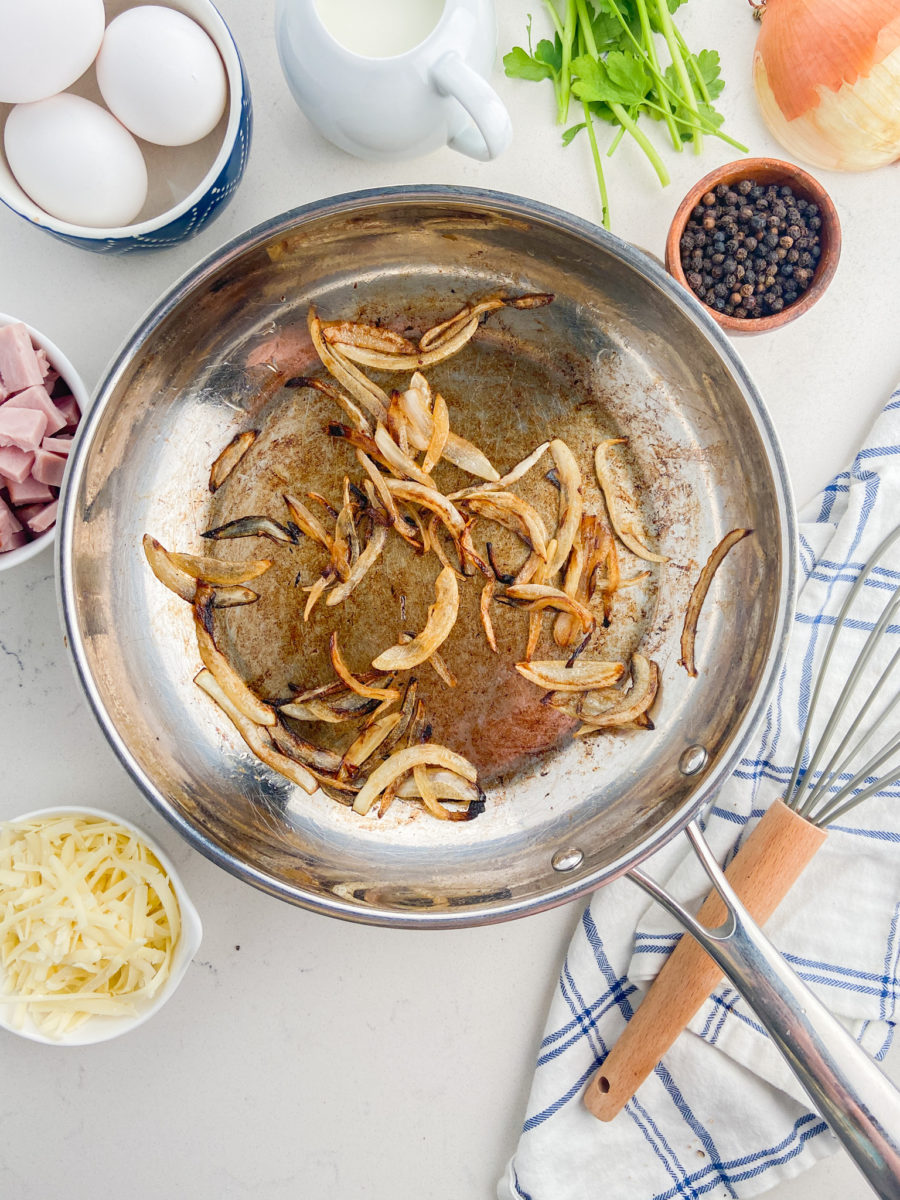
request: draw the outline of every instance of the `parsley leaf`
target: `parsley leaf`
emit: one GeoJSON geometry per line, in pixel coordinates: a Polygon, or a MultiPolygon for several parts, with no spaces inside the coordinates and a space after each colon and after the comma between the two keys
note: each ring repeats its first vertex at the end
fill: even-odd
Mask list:
{"type": "Polygon", "coordinates": [[[553,23],[552,35],[532,45],[532,17],[527,17],[527,50],[518,45],[502,59],[507,77],[552,81],[563,145],[568,147],[581,131],[586,129],[600,192],[603,223],[609,227],[606,185],[595,123],[602,121],[614,126],[617,132],[605,148],[609,156],[626,133],[643,150],[664,187],[669,175],[656,147],[645,134],[642,117],[665,121],[675,150],[685,141],[693,141],[699,153],[704,133],[716,136],[745,153],[747,149],[721,131],[722,118],[713,105],[723,90],[718,52],[710,49],[692,53],[671,17],[688,0],[543,0],[553,23]],[[568,115],[570,96],[578,99],[585,120],[570,126],[568,115]]]}
{"type": "Polygon", "coordinates": [[[564,131],[562,135],[562,142],[564,147],[568,146],[577,135],[581,131],[587,127],[586,122],[581,122],[564,131]]]}
{"type": "Polygon", "coordinates": [[[522,47],[515,47],[503,57],[503,61],[505,73],[508,77],[518,78],[535,81],[554,77],[554,73],[550,65],[532,56],[522,47]]]}

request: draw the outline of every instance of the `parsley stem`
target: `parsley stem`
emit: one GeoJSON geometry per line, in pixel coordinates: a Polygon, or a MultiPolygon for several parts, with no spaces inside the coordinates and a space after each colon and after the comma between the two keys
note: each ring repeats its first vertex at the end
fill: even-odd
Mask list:
{"type": "MultiPolygon", "coordinates": [[[[610,101],[609,108],[623,127],[624,126],[641,147],[653,166],[662,186],[667,186],[670,180],[666,167],[650,141],[620,103],[610,101]]],[[[599,57],[596,43],[587,9],[586,0],[576,0],[587,52],[595,59],[599,57]]]]}
{"type": "MultiPolygon", "coordinates": [[[[565,104],[563,100],[563,89],[569,87],[570,83],[564,83],[562,71],[553,75],[553,91],[557,98],[557,121],[562,122],[565,104]]],[[[551,0],[544,0],[544,5],[553,23],[553,26],[561,43],[563,39],[563,27],[560,23],[556,4],[551,0]]],[[[533,56],[535,52],[532,48],[532,26],[528,17],[528,53],[533,56]]]]}
{"type": "Polygon", "coordinates": [[[697,89],[705,103],[711,105],[711,98],[705,80],[697,62],[696,56],[690,51],[679,29],[672,23],[679,47],[693,74],[697,84],[697,89]]]}
{"type": "MultiPolygon", "coordinates": [[[[656,0],[656,7],[660,28],[666,41],[675,71],[683,92],[685,105],[695,116],[699,123],[699,113],[695,93],[686,69],[685,59],[678,44],[673,23],[666,0],[656,0]]],[[[695,151],[698,155],[702,150],[702,134],[698,125],[693,136],[695,151]]]]}
{"type": "MultiPolygon", "coordinates": [[[[679,124],[684,124],[687,128],[696,129],[698,124],[700,129],[710,136],[715,137],[734,147],[742,153],[749,153],[748,147],[723,132],[716,127],[702,114],[698,114],[698,123],[687,117],[674,114],[674,120],[679,124]]],[[[644,107],[662,114],[663,110],[659,105],[648,98],[643,101],[644,107]]]]}
{"type": "Polygon", "coordinates": [[[587,130],[600,194],[602,213],[602,223],[604,228],[611,229],[606,183],[593,123],[593,118],[587,101],[582,101],[587,130]]]}
{"type": "MultiPolygon", "coordinates": [[[[660,66],[645,0],[634,0],[641,27],[642,35],[647,55],[655,80],[663,75],[660,66]]],[[[660,105],[665,111],[665,120],[668,127],[674,150],[682,152],[682,141],[675,124],[668,99],[661,91],[659,97],[660,105]]]]}
{"type": "Polygon", "coordinates": [[[620,126],[607,152],[607,157],[611,157],[620,143],[626,132],[624,126],[620,126]]]}
{"type": "Polygon", "coordinates": [[[563,108],[560,120],[562,124],[567,119],[571,92],[571,67],[572,49],[577,27],[577,19],[576,0],[566,0],[566,17],[562,45],[561,79],[563,91],[563,108]]]}
{"type": "Polygon", "coordinates": [[[651,163],[663,188],[669,184],[670,178],[664,163],[650,141],[621,104],[612,101],[609,107],[618,120],[628,131],[644,151],[651,163]]]}
{"type": "MultiPolygon", "coordinates": [[[[666,93],[674,109],[683,106],[684,102],[682,97],[668,82],[662,72],[653,70],[653,65],[640,41],[635,36],[618,6],[615,0],[605,0],[608,10],[618,21],[624,33],[633,45],[639,57],[653,74],[658,94],[666,93]]],[[[713,134],[715,127],[699,113],[695,103],[690,115],[696,119],[690,122],[673,115],[674,119],[693,128],[701,128],[713,134]]]]}

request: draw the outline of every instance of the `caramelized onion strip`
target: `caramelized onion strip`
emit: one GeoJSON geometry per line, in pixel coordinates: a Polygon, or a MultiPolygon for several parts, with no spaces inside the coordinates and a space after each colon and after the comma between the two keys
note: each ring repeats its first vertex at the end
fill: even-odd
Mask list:
{"type": "Polygon", "coordinates": [[[483,586],[480,602],[480,614],[488,644],[494,653],[499,653],[490,612],[490,605],[494,594],[495,582],[490,580],[483,586]]]}
{"type": "Polygon", "coordinates": [[[330,344],[339,343],[389,353],[414,353],[416,348],[414,343],[394,331],[367,323],[338,320],[321,323],[321,331],[326,342],[330,344]]]}
{"type": "Polygon", "coordinates": [[[326,370],[344,387],[347,392],[378,420],[385,421],[389,403],[389,399],[385,392],[355,367],[341,354],[328,346],[322,333],[321,324],[314,306],[310,306],[307,319],[310,335],[315,349],[326,370]]]}
{"type": "Polygon", "coordinates": [[[314,793],[318,787],[316,779],[303,765],[274,748],[268,734],[263,727],[255,723],[237,706],[208,668],[198,673],[194,681],[217,705],[229,719],[252,752],[265,764],[296,784],[309,794],[314,793]]]}
{"type": "Polygon", "coordinates": [[[714,549],[702,570],[695,584],[687,607],[681,639],[681,663],[692,678],[698,676],[695,661],[695,642],[698,622],[701,610],[714,576],[726,556],[735,545],[754,531],[749,528],[735,528],[725,535],[714,549]]]}
{"type": "Polygon", "coordinates": [[[387,417],[387,428],[391,437],[399,447],[404,455],[409,456],[410,448],[408,429],[408,422],[402,408],[400,393],[394,392],[391,396],[387,417]]]}
{"type": "MultiPolygon", "coordinates": [[[[211,583],[207,580],[199,580],[175,565],[172,554],[166,550],[157,540],[145,533],[143,540],[144,552],[151,569],[158,580],[182,599],[189,603],[194,603],[198,582],[211,583]]],[[[212,591],[211,603],[213,608],[232,607],[255,602],[259,598],[257,593],[245,587],[239,586],[216,586],[212,591]]]]}
{"type": "Polygon", "coordinates": [[[385,425],[379,423],[376,427],[374,438],[375,443],[381,455],[391,468],[398,476],[417,481],[425,487],[434,487],[431,477],[426,473],[406,454],[400,449],[390,435],[385,425]]]}
{"type": "Polygon", "coordinates": [[[322,700],[311,699],[306,701],[292,701],[279,707],[279,712],[298,721],[319,721],[330,724],[338,724],[355,719],[359,716],[360,712],[338,713],[322,700]]]}
{"type": "Polygon", "coordinates": [[[387,529],[381,525],[375,525],[371,535],[359,557],[353,566],[346,580],[337,585],[329,595],[326,601],[326,606],[335,606],[343,602],[356,588],[381,555],[387,538],[387,529]]]}
{"type": "MultiPolygon", "coordinates": [[[[531,661],[536,651],[541,637],[543,625],[543,608],[533,607],[529,619],[528,636],[525,654],[526,661],[531,661]]],[[[533,583],[511,585],[515,587],[545,587],[549,574],[549,561],[555,553],[556,543],[554,538],[547,546],[547,559],[539,559],[533,577],[533,583]]]]}
{"type": "Polygon", "coordinates": [[[455,571],[445,567],[439,574],[435,584],[435,603],[430,606],[427,620],[424,628],[412,641],[391,647],[376,657],[371,664],[374,669],[385,670],[407,670],[427,660],[449,635],[457,619],[459,603],[459,591],[455,571]]]}
{"type": "Polygon", "coordinates": [[[440,519],[436,513],[431,516],[428,527],[430,546],[434,551],[440,562],[442,567],[451,569],[461,579],[468,578],[465,574],[452,565],[443,546],[438,528],[440,519]]]}
{"type": "Polygon", "coordinates": [[[516,297],[488,297],[474,304],[466,305],[454,315],[426,331],[419,340],[419,349],[424,352],[441,344],[455,335],[459,329],[466,326],[473,319],[497,310],[502,307],[510,307],[523,309],[541,307],[552,302],[554,298],[552,294],[535,293],[516,297]]]}
{"type": "Polygon", "coordinates": [[[353,362],[370,369],[392,372],[421,370],[446,360],[460,351],[471,339],[478,330],[479,318],[474,316],[452,334],[430,350],[410,354],[394,353],[373,350],[343,342],[335,343],[343,357],[353,362]]]}
{"type": "Polygon", "coordinates": [[[539,446],[528,456],[513,467],[509,472],[495,480],[463,489],[457,492],[449,494],[448,498],[455,501],[462,500],[485,491],[507,490],[510,486],[521,479],[540,459],[550,446],[550,442],[544,442],[539,446]]]}
{"type": "Polygon", "coordinates": [[[343,760],[341,756],[334,751],[316,746],[302,738],[279,721],[274,726],[268,727],[268,732],[279,749],[312,771],[316,772],[327,780],[339,772],[343,760]]]}
{"type": "MultiPolygon", "coordinates": [[[[425,772],[430,786],[436,798],[472,804],[482,798],[482,793],[476,784],[450,771],[438,768],[421,767],[417,769],[425,772]]],[[[403,799],[420,798],[421,794],[414,774],[400,781],[396,795],[403,799]]]]}
{"type": "Polygon", "coordinates": [[[643,530],[636,501],[617,476],[608,452],[612,446],[627,444],[627,438],[612,438],[599,443],[595,451],[595,468],[598,481],[604,496],[613,528],[624,545],[640,558],[655,562],[666,562],[666,557],[650,550],[646,544],[646,534],[643,530]]]}
{"type": "Polygon", "coordinates": [[[222,485],[234,470],[255,441],[259,432],[255,430],[249,430],[242,433],[237,434],[216,459],[211,467],[208,486],[211,493],[215,493],[222,485]]]}
{"type": "Polygon", "coordinates": [[[506,592],[508,598],[522,602],[522,607],[535,612],[550,608],[570,613],[580,621],[584,633],[592,632],[596,626],[596,618],[584,605],[561,589],[536,583],[510,585],[506,592]]]}
{"type": "Polygon", "coordinates": [[[395,751],[388,759],[373,771],[354,801],[354,810],[362,815],[367,813],[375,800],[392,783],[419,765],[445,768],[474,784],[477,780],[477,770],[468,760],[446,747],[431,742],[395,751]]]}
{"type": "Polygon", "coordinates": [[[426,766],[418,765],[412,769],[413,778],[425,808],[437,819],[446,820],[450,818],[450,812],[440,804],[430,782],[426,766]]]}
{"type": "MultiPolygon", "coordinates": [[[[339,680],[335,680],[314,688],[296,692],[292,698],[292,702],[302,702],[313,699],[324,699],[346,693],[348,688],[339,680]]],[[[389,673],[382,673],[370,671],[362,672],[358,677],[363,683],[372,683],[378,686],[389,681],[389,673]]]]}
{"type": "Polygon", "coordinates": [[[387,481],[366,453],[358,449],[356,453],[357,458],[370,478],[365,485],[370,501],[374,508],[374,496],[370,493],[370,489],[374,490],[385,509],[390,524],[405,541],[419,552],[422,548],[409,528],[405,519],[400,513],[396,502],[387,485],[387,481]]]}
{"type": "Polygon", "coordinates": [[[334,545],[334,540],[319,520],[303,503],[300,499],[290,494],[284,494],[283,498],[293,520],[302,532],[325,548],[331,555],[334,545]]]}
{"type": "Polygon", "coordinates": [[[551,691],[557,690],[574,692],[609,687],[620,678],[624,670],[623,663],[606,661],[587,661],[580,659],[569,668],[564,661],[552,660],[523,662],[516,664],[516,670],[532,683],[551,691]]]}
{"type": "Polygon", "coordinates": [[[304,610],[303,617],[304,623],[308,622],[312,612],[316,604],[325,590],[329,587],[333,580],[333,572],[328,568],[311,587],[304,610]]]}
{"type": "Polygon", "coordinates": [[[436,393],[434,399],[433,416],[433,430],[421,466],[422,471],[428,476],[442,457],[450,432],[449,412],[446,402],[440,393],[436,393]]]}
{"type": "Polygon", "coordinates": [[[156,545],[168,556],[174,566],[199,581],[216,586],[229,586],[245,583],[261,576],[272,566],[272,559],[267,559],[243,562],[230,562],[209,557],[164,550],[157,541],[156,545]]]}
{"type": "Polygon", "coordinates": [[[636,653],[632,661],[632,686],[624,695],[619,705],[606,711],[600,711],[600,705],[593,706],[588,700],[589,692],[583,697],[584,703],[579,714],[584,723],[574,736],[579,737],[598,730],[630,725],[646,714],[656,698],[659,685],[659,672],[657,664],[636,653]]]}
{"type": "Polygon", "coordinates": [[[359,769],[382,745],[401,722],[403,716],[399,712],[381,716],[360,733],[344,754],[340,770],[343,774],[353,776],[359,769]]]}
{"type": "Polygon", "coordinates": [[[560,485],[558,526],[556,534],[557,548],[549,563],[548,578],[552,579],[567,561],[580,527],[583,511],[581,473],[574,455],[566,443],[560,439],[553,439],[549,448],[555,463],[560,485]]]}
{"type": "Polygon", "coordinates": [[[277,717],[274,709],[258,698],[234,669],[216,645],[212,633],[212,617],[209,590],[200,585],[194,607],[194,621],[199,653],[204,666],[209,670],[234,707],[255,724],[266,726],[275,724],[277,717]]]}
{"type": "Polygon", "coordinates": [[[369,420],[356,405],[344,392],[323,380],[306,377],[297,377],[297,387],[307,387],[318,391],[334,400],[353,423],[358,430],[367,434],[371,434],[372,428],[369,420]]]}
{"type": "Polygon", "coordinates": [[[400,691],[394,688],[386,688],[374,687],[364,683],[352,674],[343,658],[339,647],[337,633],[332,631],[329,641],[329,653],[335,672],[348,688],[358,695],[379,700],[392,699],[399,699],[401,695],[400,691]]]}
{"type": "Polygon", "coordinates": [[[221,526],[204,531],[201,535],[203,538],[215,540],[262,536],[278,543],[296,544],[298,538],[284,527],[267,516],[250,515],[227,522],[221,526]]]}
{"type": "MultiPolygon", "coordinates": [[[[400,401],[408,422],[410,444],[417,450],[426,450],[433,434],[434,420],[431,411],[431,389],[424,377],[417,373],[413,375],[410,388],[400,394],[400,401]]],[[[472,443],[450,431],[443,450],[444,458],[466,472],[488,481],[498,481],[500,476],[483,452],[472,443]]]]}
{"type": "MultiPolygon", "coordinates": [[[[427,661],[442,681],[449,687],[456,687],[459,681],[447,665],[441,654],[436,649],[430,655],[427,661]]],[[[412,634],[402,634],[399,640],[399,645],[407,645],[414,639],[412,634]]]]}
{"type": "Polygon", "coordinates": [[[527,545],[543,559],[547,559],[547,531],[540,514],[528,503],[513,493],[504,491],[496,492],[491,491],[472,495],[464,501],[465,506],[471,508],[477,515],[489,519],[518,534],[527,545]]]}

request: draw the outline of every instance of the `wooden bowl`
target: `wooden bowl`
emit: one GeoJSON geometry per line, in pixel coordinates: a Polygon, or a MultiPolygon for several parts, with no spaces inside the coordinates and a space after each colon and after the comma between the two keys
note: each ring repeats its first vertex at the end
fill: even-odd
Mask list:
{"type": "Polygon", "coordinates": [[[747,158],[717,168],[701,179],[686,195],[676,212],[668,233],[665,254],[665,265],[670,274],[697,299],[714,320],[728,332],[745,334],[760,333],[778,328],[799,317],[815,304],[828,286],[836,270],[841,251],[841,234],[839,218],[833,203],[823,187],[808,173],[792,163],[769,158],[747,158]],[[809,287],[798,299],[778,313],[756,318],[741,318],[721,313],[701,301],[689,286],[681,264],[680,241],[692,212],[704,194],[722,184],[732,185],[747,177],[762,185],[789,185],[797,196],[818,206],[822,224],[819,232],[821,256],[809,287]]]}

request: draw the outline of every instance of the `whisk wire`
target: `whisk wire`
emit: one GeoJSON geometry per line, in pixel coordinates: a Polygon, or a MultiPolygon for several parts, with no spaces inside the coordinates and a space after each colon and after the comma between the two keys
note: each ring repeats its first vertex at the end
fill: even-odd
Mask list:
{"type": "MultiPolygon", "coordinates": [[[[831,813],[839,808],[843,800],[852,795],[855,789],[894,756],[900,748],[900,734],[898,734],[879,752],[865,763],[815,814],[814,823],[821,825],[827,824],[831,818],[831,813]]],[[[877,786],[887,786],[887,780],[882,780],[877,786]]]]}
{"type": "Polygon", "coordinates": [[[900,691],[890,700],[879,715],[854,743],[850,751],[846,749],[847,745],[855,736],[900,660],[900,649],[898,649],[861,707],[859,712],[812,788],[808,800],[810,808],[819,800],[824,792],[830,790],[835,780],[846,770],[867,741],[875,735],[900,702],[900,691]]]}
{"type": "Polygon", "coordinates": [[[816,811],[815,806],[837,777],[843,774],[855,756],[893,710],[900,696],[893,697],[870,729],[856,741],[848,755],[845,748],[855,736],[900,657],[899,650],[871,692],[818,779],[816,773],[834,732],[845,713],[857,684],[900,605],[900,585],[894,590],[879,619],[866,638],[862,651],[850,672],[840,698],[805,769],[803,763],[809,748],[810,734],[818,703],[838,640],[854,601],[885,553],[900,537],[900,525],[885,537],[865,564],[850,589],[837,617],[824,651],[810,699],[796,760],[785,794],[785,803],[815,825],[823,826],[844,814],[864,799],[900,780],[900,769],[888,777],[879,779],[853,796],[853,790],[900,748],[900,736],[894,738],[816,811]]]}

